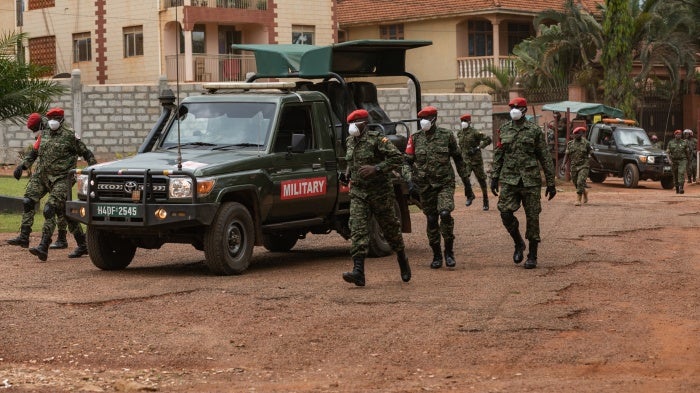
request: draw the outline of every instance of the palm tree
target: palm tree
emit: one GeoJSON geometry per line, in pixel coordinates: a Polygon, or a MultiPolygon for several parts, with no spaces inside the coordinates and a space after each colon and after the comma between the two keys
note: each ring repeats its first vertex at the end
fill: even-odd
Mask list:
{"type": "Polygon", "coordinates": [[[16,55],[16,49],[27,36],[22,33],[18,34],[10,32],[0,36],[0,120],[8,120],[18,123],[23,122],[29,114],[33,112],[44,113],[50,105],[52,98],[65,92],[68,88],[54,81],[40,78],[45,74],[47,68],[25,63],[21,56],[16,55]]]}
{"type": "Polygon", "coordinates": [[[481,86],[486,87],[492,95],[495,102],[502,102],[507,101],[509,92],[515,86],[517,74],[511,69],[498,67],[493,65],[489,65],[480,72],[483,74],[491,73],[492,77],[484,77],[477,80],[471,86],[470,92],[481,86]]]}

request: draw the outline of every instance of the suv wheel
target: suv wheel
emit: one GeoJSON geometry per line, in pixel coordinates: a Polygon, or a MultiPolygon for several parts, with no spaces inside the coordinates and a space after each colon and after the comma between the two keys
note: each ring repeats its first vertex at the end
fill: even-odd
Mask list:
{"type": "Polygon", "coordinates": [[[667,190],[669,189],[673,189],[674,187],[673,177],[671,176],[666,176],[661,178],[661,182],[662,188],[667,190]]]}
{"type": "Polygon", "coordinates": [[[600,183],[604,182],[607,177],[607,173],[595,172],[591,172],[590,171],[589,176],[592,182],[596,183],[600,183]]]}
{"type": "Polygon", "coordinates": [[[633,163],[629,163],[624,167],[623,178],[625,187],[630,188],[636,188],[638,184],[639,178],[639,170],[637,166],[633,163]]]}
{"type": "Polygon", "coordinates": [[[136,248],[134,244],[127,240],[113,236],[103,231],[96,229],[92,226],[87,226],[87,242],[88,254],[93,264],[100,269],[105,270],[120,270],[126,268],[131,262],[135,254],[136,248]]]}
{"type": "MultiPolygon", "coordinates": [[[[382,229],[373,215],[370,219],[369,232],[368,256],[373,257],[383,257],[391,254],[392,250],[390,245],[385,238],[382,229]]],[[[394,208],[396,216],[399,222],[399,229],[401,226],[401,213],[398,201],[394,200],[394,208]]]]}
{"type": "Polygon", "coordinates": [[[221,275],[241,274],[249,267],[254,245],[254,227],[252,218],[249,211],[244,205],[234,202],[227,202],[221,206],[215,219],[204,235],[204,247],[206,264],[213,273],[221,275]]]}

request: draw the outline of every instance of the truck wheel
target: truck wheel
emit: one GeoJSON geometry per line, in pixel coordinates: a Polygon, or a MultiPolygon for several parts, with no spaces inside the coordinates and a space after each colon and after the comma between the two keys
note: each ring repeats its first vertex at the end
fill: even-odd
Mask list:
{"type": "Polygon", "coordinates": [[[674,187],[673,177],[671,176],[664,176],[666,177],[662,177],[660,181],[663,189],[673,189],[674,187]]]}
{"type": "MultiPolygon", "coordinates": [[[[382,230],[374,216],[370,218],[369,238],[368,255],[370,257],[382,257],[390,255],[393,251],[384,236],[382,230]]],[[[401,219],[400,208],[398,201],[394,201],[394,207],[395,213],[399,221],[399,227],[401,224],[401,219]]]]}
{"type": "Polygon", "coordinates": [[[590,171],[589,177],[593,183],[600,183],[604,182],[607,177],[607,173],[591,172],[590,171]]]}
{"type": "Polygon", "coordinates": [[[294,247],[297,242],[299,237],[296,233],[269,233],[263,235],[263,245],[268,251],[275,252],[286,252],[290,250],[294,247]]]}
{"type": "Polygon", "coordinates": [[[623,179],[625,187],[630,188],[636,188],[638,184],[639,178],[639,170],[634,163],[628,163],[624,169],[623,175],[623,179]]]}
{"type": "Polygon", "coordinates": [[[227,202],[221,206],[212,224],[206,231],[204,237],[204,248],[206,264],[213,273],[221,275],[241,274],[249,267],[254,245],[254,227],[252,218],[247,208],[239,203],[233,202],[227,202]]]}
{"type": "Polygon", "coordinates": [[[121,238],[112,236],[91,226],[87,226],[87,242],[88,254],[93,264],[101,270],[121,270],[127,267],[131,262],[135,254],[136,248],[132,243],[121,238]]]}

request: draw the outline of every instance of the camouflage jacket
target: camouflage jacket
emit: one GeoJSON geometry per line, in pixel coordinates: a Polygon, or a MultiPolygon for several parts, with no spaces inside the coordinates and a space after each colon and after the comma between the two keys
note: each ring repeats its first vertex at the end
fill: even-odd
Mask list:
{"type": "Polygon", "coordinates": [[[454,134],[449,130],[433,126],[428,132],[420,130],[411,135],[411,143],[414,153],[409,155],[409,159],[413,159],[413,165],[415,169],[413,176],[413,181],[421,187],[430,185],[434,187],[438,187],[446,185],[454,185],[455,181],[454,169],[451,164],[450,159],[454,161],[456,167],[459,175],[463,180],[466,178],[466,167],[461,152],[454,134]]]}
{"type": "Polygon", "coordinates": [[[488,136],[476,130],[471,126],[467,128],[460,130],[457,135],[458,139],[458,144],[462,152],[462,154],[465,160],[474,161],[478,161],[481,159],[481,155],[480,151],[470,154],[471,149],[477,147],[482,149],[488,146],[492,143],[492,139],[488,136]]]}
{"type": "MultiPolygon", "coordinates": [[[[76,167],[78,155],[82,157],[87,161],[89,165],[93,165],[97,163],[92,152],[86,146],[81,140],[76,137],[74,131],[64,125],[55,131],[43,130],[38,151],[38,162],[36,170],[37,175],[41,175],[48,176],[51,181],[55,180],[65,176],[76,167]]],[[[26,159],[23,163],[27,168],[33,163],[26,159]]]]}
{"type": "Polygon", "coordinates": [[[518,185],[521,181],[523,186],[530,187],[541,186],[540,165],[544,171],[547,186],[555,186],[553,163],[545,139],[545,135],[536,124],[528,121],[518,124],[509,120],[499,130],[499,141],[495,150],[492,177],[498,179],[503,183],[511,185],[518,185]]]}
{"type": "Polygon", "coordinates": [[[401,152],[390,142],[386,136],[376,131],[366,131],[359,137],[348,137],[346,140],[346,159],[348,166],[351,183],[351,195],[362,195],[366,196],[372,193],[384,193],[389,189],[391,181],[391,175],[393,171],[399,170],[403,162],[403,157],[401,152]],[[369,165],[378,167],[381,170],[370,177],[364,178],[359,174],[359,168],[364,165],[369,165]]]}
{"type": "Polygon", "coordinates": [[[694,155],[697,150],[697,145],[698,141],[697,138],[693,137],[689,137],[691,138],[687,138],[686,140],[689,146],[691,154],[694,155]]]}
{"type": "Polygon", "coordinates": [[[675,139],[675,138],[669,142],[666,150],[672,160],[675,161],[687,160],[690,156],[691,151],[689,146],[686,140],[682,139],[675,139]]]}
{"type": "Polygon", "coordinates": [[[580,140],[574,139],[570,140],[567,144],[565,153],[570,161],[570,165],[572,170],[576,168],[584,168],[589,167],[589,156],[592,151],[592,148],[589,141],[585,138],[582,137],[580,140]]]}

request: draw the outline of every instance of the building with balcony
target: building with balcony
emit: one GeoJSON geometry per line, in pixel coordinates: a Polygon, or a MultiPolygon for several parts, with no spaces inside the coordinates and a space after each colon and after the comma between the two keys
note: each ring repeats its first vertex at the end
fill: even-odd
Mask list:
{"type": "Polygon", "coordinates": [[[84,83],[106,84],[152,82],[165,74],[170,81],[178,80],[188,82],[243,80],[247,72],[256,71],[253,57],[230,48],[232,44],[330,44],[336,41],[335,2],[331,0],[124,0],[117,1],[96,0],[15,0],[17,30],[29,34],[24,50],[28,61],[49,67],[51,75],[69,73],[74,69],[80,69],[84,83]]]}

